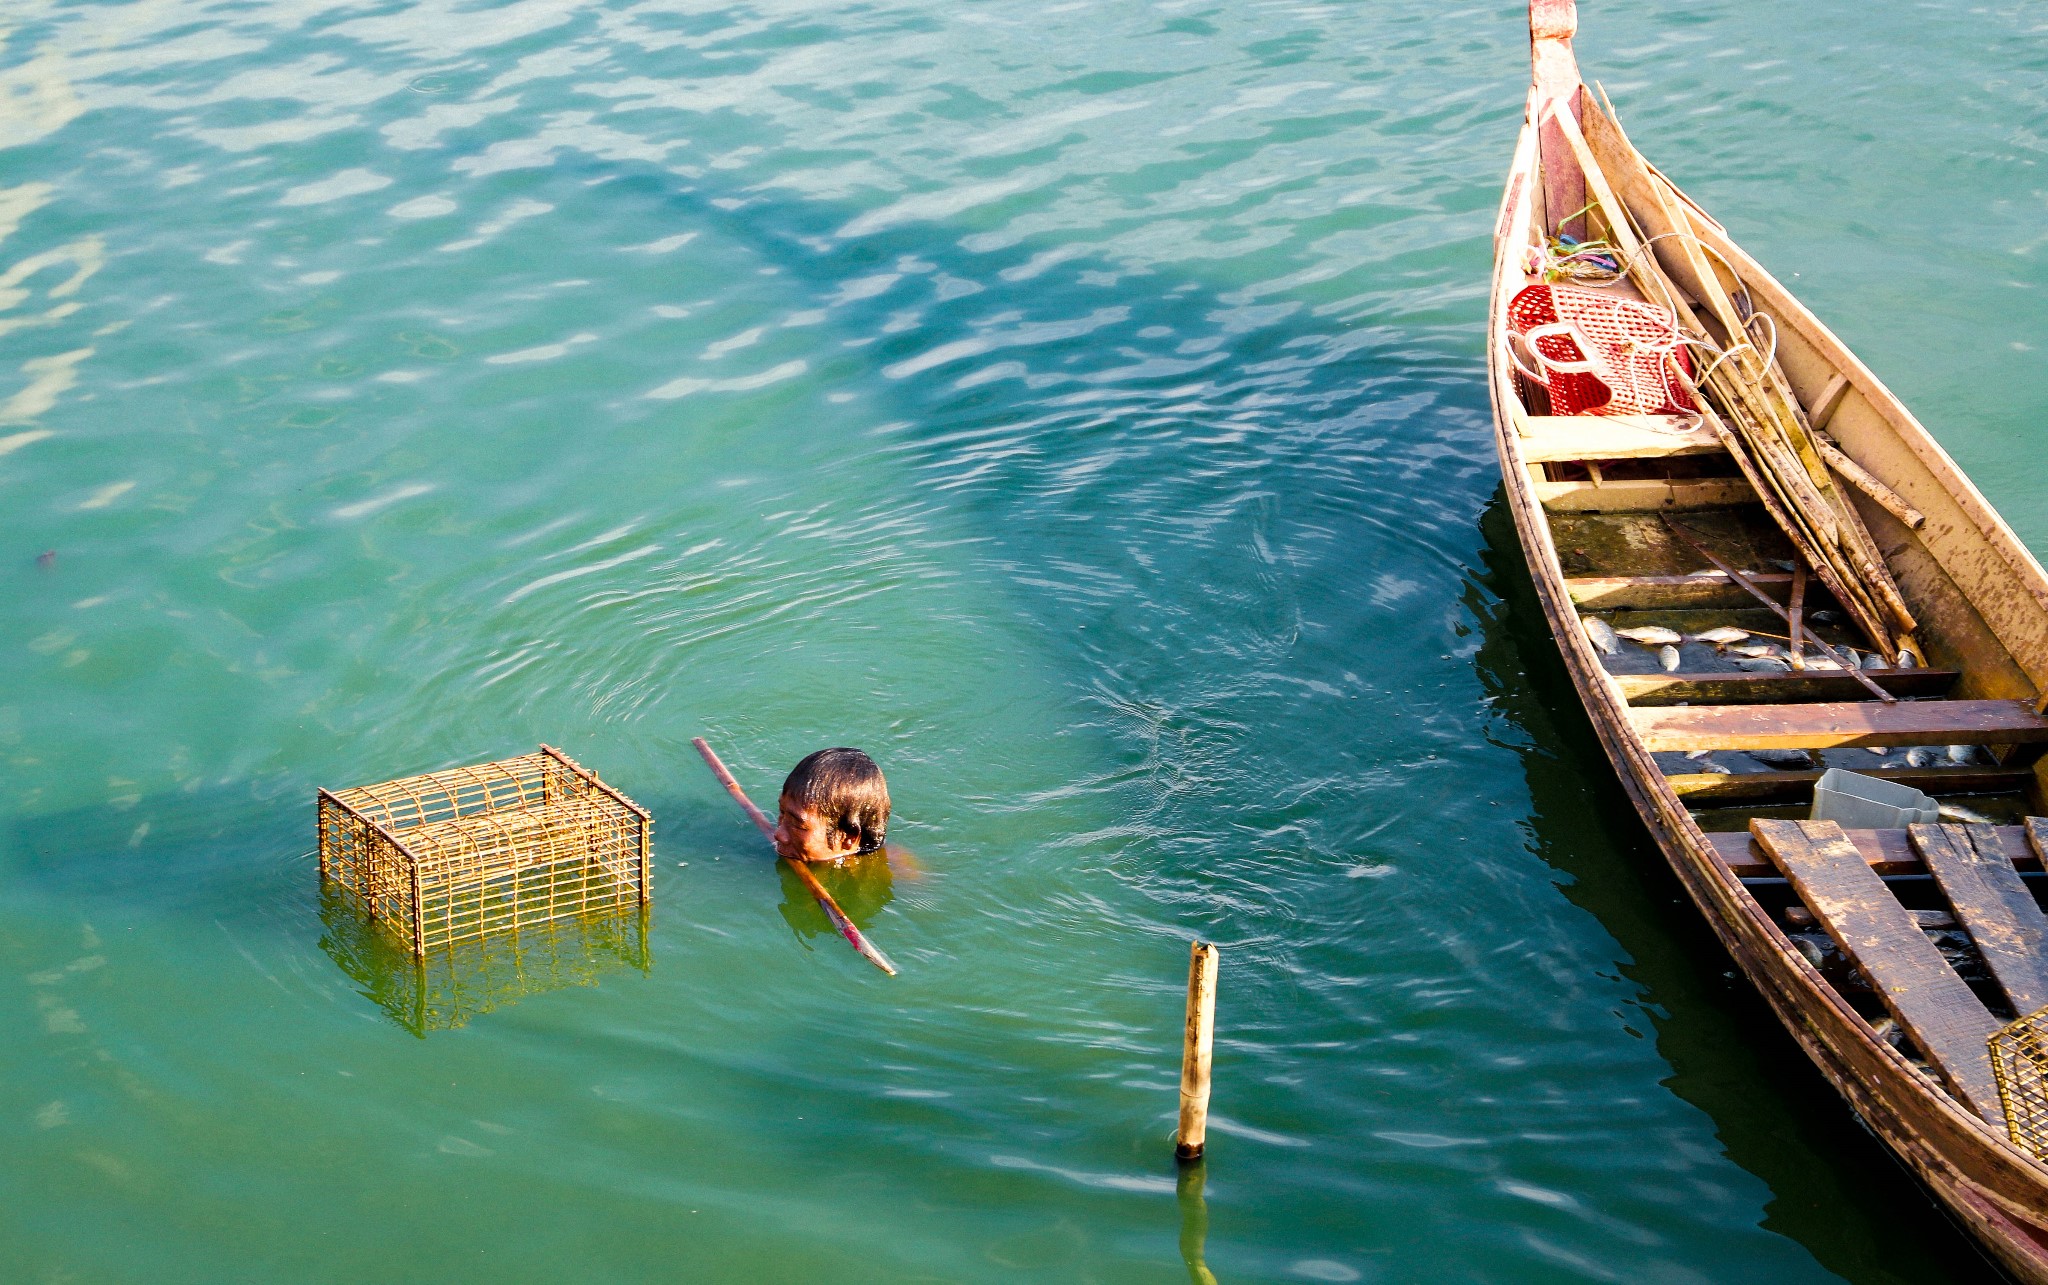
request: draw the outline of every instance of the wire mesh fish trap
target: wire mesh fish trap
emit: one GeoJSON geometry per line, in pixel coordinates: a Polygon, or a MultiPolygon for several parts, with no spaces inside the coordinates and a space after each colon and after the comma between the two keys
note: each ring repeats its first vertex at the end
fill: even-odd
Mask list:
{"type": "Polygon", "coordinates": [[[2048,1007],[2022,1017],[1992,1035],[1988,1043],[1997,1088],[2011,1138],[2016,1145],[2039,1158],[2048,1159],[2048,1007]]]}
{"type": "Polygon", "coordinates": [[[320,875],[361,898],[373,918],[385,922],[420,957],[431,948],[569,916],[646,904],[649,896],[649,846],[652,824],[649,814],[557,749],[543,745],[536,754],[346,790],[318,792],[320,875]]]}

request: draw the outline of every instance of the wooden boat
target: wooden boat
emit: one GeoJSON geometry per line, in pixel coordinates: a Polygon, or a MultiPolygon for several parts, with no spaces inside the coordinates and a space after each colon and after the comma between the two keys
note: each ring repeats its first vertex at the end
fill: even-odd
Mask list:
{"type": "MultiPolygon", "coordinates": [[[[1570,46],[1577,19],[1570,0],[1531,0],[1533,87],[1496,227],[1489,360],[1499,456],[1514,520],[1544,612],[1587,713],[1648,830],[1741,969],[1846,1102],[2004,1268],[2021,1280],[2048,1283],[2048,1145],[2013,1084],[1995,1077],[1987,1041],[2048,1002],[2048,923],[2040,909],[2045,821],[1854,830],[1807,819],[1821,769],[1841,766],[1927,791],[1952,819],[1981,814],[2014,822],[2045,811],[2041,748],[2048,743],[2048,576],[1953,461],[1867,367],[1709,216],[1644,160],[1580,78],[1570,46]],[[1586,413],[1559,377],[1600,338],[1553,328],[1548,351],[1521,313],[1525,291],[1580,263],[1562,231],[1606,242],[1612,296],[1676,315],[1685,304],[1723,352],[1748,339],[1822,461],[1793,460],[1855,512],[1905,608],[1871,635],[1820,566],[1741,442],[1699,406],[1656,413],[1586,413]],[[1805,668],[1758,663],[1688,640],[1672,656],[1603,634],[1588,619],[1697,634],[1718,626],[1797,643],[1805,668]],[[1810,751],[1805,766],[1760,762],[1749,751],[1810,751]],[[1733,305],[1744,335],[1710,324],[1733,305]],[[1660,271],[1677,303],[1643,288],[1660,271]],[[1703,296],[1725,291],[1718,315],[1703,296]]],[[[1704,388],[1716,351],[1696,349],[1679,391],[1704,388]]]]}

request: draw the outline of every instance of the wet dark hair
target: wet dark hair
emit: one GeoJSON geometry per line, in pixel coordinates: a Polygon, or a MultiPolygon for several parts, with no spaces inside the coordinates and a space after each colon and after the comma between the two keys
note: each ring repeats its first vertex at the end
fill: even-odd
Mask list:
{"type": "Polygon", "coordinates": [[[838,747],[816,751],[799,762],[786,779],[782,793],[803,810],[859,842],[858,854],[868,854],[882,847],[892,805],[881,770],[869,756],[859,749],[838,747]]]}

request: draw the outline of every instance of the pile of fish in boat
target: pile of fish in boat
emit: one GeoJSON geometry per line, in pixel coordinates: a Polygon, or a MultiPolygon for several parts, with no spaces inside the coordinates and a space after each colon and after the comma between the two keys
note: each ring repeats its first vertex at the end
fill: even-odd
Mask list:
{"type": "MultiPolygon", "coordinates": [[[[1789,672],[1794,668],[1787,647],[1730,624],[1687,633],[1660,623],[1616,627],[1599,615],[1581,615],[1582,629],[1610,672],[1631,671],[1630,656],[1653,655],[1660,670],[1673,674],[1685,666],[1688,673],[1737,672],[1789,672]],[[1683,649],[1693,649],[1690,661],[1683,649]]],[[[1810,770],[1829,766],[1934,768],[1966,766],[1994,761],[1982,747],[1958,744],[1941,746],[1877,747],[1836,751],[1832,760],[1824,752],[1796,749],[1758,749],[1724,752],[1721,758],[1696,750],[1683,755],[1690,762],[1682,771],[1728,775],[1736,771],[1726,760],[1752,759],[1759,766],[1745,770],[1810,770]]],[[[1881,656],[1837,643],[1835,650],[1844,663],[1874,671],[1888,668],[1881,656]]],[[[1982,823],[1988,819],[1960,803],[1944,802],[1942,816],[1951,820],[1982,823]]],[[[1843,665],[1824,655],[1804,654],[1800,666],[1805,671],[1834,672],[1843,665]]],[[[1816,625],[1829,626],[1839,623],[1833,613],[1823,608],[1808,618],[1816,625]]],[[[1911,651],[1901,653],[1904,667],[1913,667],[1911,651]]]]}
{"type": "MultiPolygon", "coordinates": [[[[1754,672],[1787,672],[1794,668],[1786,648],[1735,626],[1721,626],[1689,634],[1659,624],[1616,628],[1599,616],[1589,615],[1580,618],[1590,643],[1606,658],[1624,654],[1623,641],[1653,650],[1662,670],[1675,673],[1683,662],[1682,647],[1688,644],[1709,645],[1729,669],[1754,672]]],[[[1845,663],[1869,670],[1890,668],[1877,653],[1861,653],[1851,647],[1836,646],[1845,663]]],[[[1801,668],[1831,672],[1844,666],[1823,655],[1803,655],[1801,668]]],[[[1834,624],[1833,615],[1824,610],[1813,614],[1814,624],[1834,624]]],[[[1901,656],[1911,668],[1911,652],[1901,656]]],[[[1709,670],[1724,666],[1708,665],[1709,670]]]]}

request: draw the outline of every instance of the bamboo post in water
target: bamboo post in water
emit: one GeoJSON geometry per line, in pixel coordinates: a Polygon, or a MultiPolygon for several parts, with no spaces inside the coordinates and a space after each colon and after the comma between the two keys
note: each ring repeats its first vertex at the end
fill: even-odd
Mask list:
{"type": "Polygon", "coordinates": [[[1192,945],[1185,1021],[1179,1121],[1175,1142],[1175,1158],[1183,1162],[1199,1160],[1204,1152],[1210,1091],[1218,953],[1213,943],[1196,942],[1192,945]]]}

